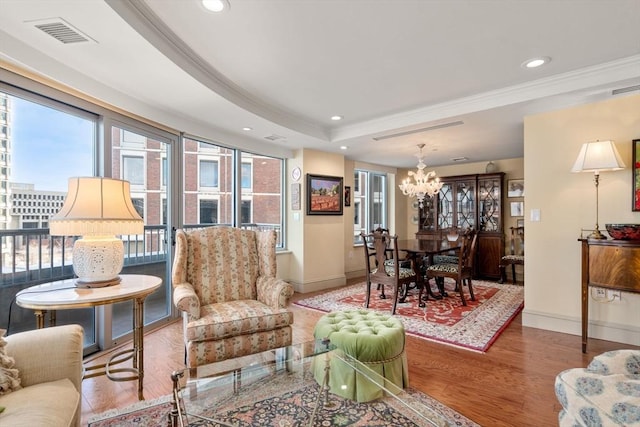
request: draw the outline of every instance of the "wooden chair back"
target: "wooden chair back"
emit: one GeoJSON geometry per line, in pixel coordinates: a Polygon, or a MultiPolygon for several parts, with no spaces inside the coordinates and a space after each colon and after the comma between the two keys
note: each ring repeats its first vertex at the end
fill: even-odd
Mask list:
{"type": "Polygon", "coordinates": [[[439,288],[442,284],[441,293],[444,293],[444,278],[453,278],[456,282],[456,286],[459,291],[460,297],[463,305],[467,305],[464,295],[463,288],[465,284],[468,288],[471,300],[475,300],[472,285],[472,279],[474,267],[474,261],[476,257],[477,239],[477,233],[475,229],[468,229],[463,233],[461,246],[458,252],[458,260],[457,265],[447,263],[439,264],[435,264],[427,268],[427,279],[434,278],[436,282],[440,281],[439,288]]]}
{"type": "Polygon", "coordinates": [[[511,232],[510,241],[510,249],[511,255],[519,255],[524,256],[524,226],[519,227],[510,227],[511,232]]]}
{"type": "Polygon", "coordinates": [[[408,268],[401,266],[397,244],[397,235],[392,236],[386,231],[376,231],[370,234],[361,233],[363,244],[365,257],[367,290],[365,306],[369,306],[371,284],[374,283],[382,286],[387,285],[391,286],[393,290],[393,297],[392,314],[394,314],[397,306],[398,292],[402,285],[415,281],[417,277],[413,271],[413,264],[408,268]],[[371,263],[372,258],[375,260],[375,264],[371,263]],[[393,260],[386,263],[384,263],[388,260],[393,260]],[[410,271],[411,274],[406,274],[410,271]]]}

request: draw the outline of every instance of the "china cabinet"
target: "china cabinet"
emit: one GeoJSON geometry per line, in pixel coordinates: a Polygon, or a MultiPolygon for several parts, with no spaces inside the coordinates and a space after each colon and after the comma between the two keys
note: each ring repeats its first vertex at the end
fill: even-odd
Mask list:
{"type": "Polygon", "coordinates": [[[475,266],[477,277],[500,279],[499,263],[504,251],[503,220],[503,189],[504,173],[479,174],[445,177],[441,178],[443,185],[438,195],[425,201],[424,206],[419,213],[419,221],[416,239],[431,239],[447,229],[456,228],[461,231],[472,227],[478,229],[478,242],[475,266]]]}

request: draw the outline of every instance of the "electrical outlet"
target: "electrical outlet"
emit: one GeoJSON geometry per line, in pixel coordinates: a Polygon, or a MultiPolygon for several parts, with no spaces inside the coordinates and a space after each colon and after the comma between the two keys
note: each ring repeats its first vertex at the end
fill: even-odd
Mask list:
{"type": "Polygon", "coordinates": [[[621,300],[621,291],[615,290],[608,290],[607,293],[608,299],[613,300],[621,300]]]}
{"type": "Polygon", "coordinates": [[[607,298],[607,290],[603,288],[601,288],[595,287],[595,297],[598,298],[607,298]]]}

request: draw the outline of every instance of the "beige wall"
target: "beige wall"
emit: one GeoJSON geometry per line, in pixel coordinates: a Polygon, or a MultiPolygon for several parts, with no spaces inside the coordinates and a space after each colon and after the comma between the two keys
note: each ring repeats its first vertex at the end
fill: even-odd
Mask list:
{"type": "Polygon", "coordinates": [[[345,156],[312,150],[302,150],[295,153],[295,158],[288,161],[287,193],[288,241],[288,247],[291,251],[288,261],[279,261],[279,266],[288,264],[289,274],[288,280],[292,283],[297,292],[308,292],[342,285],[346,284],[344,256],[345,238],[345,215],[306,215],[306,174],[312,174],[345,177],[345,156]],[[301,209],[297,211],[291,211],[291,171],[296,165],[302,168],[301,189],[301,209]]]}
{"type": "MultiPolygon", "coordinates": [[[[569,172],[584,141],[614,140],[627,167],[624,171],[602,172],[600,180],[599,224],[602,230],[606,223],[640,223],[640,213],[631,211],[631,141],[640,137],[640,94],[559,111],[541,114],[525,118],[524,145],[526,199],[525,204],[525,222],[527,241],[525,260],[525,303],[523,325],[580,335],[580,294],[581,267],[579,238],[582,228],[593,229],[595,222],[595,190],[592,174],[569,172]],[[529,222],[530,210],[535,208],[541,211],[541,222],[529,222]]],[[[590,300],[590,336],[615,341],[640,345],[640,294],[623,293],[621,302],[601,303],[590,300]]]]}

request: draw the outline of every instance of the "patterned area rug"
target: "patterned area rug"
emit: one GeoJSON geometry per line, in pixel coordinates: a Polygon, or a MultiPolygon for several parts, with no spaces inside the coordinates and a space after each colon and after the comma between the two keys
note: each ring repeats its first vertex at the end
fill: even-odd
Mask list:
{"type": "MultiPolygon", "coordinates": [[[[458,292],[454,292],[455,284],[454,280],[446,279],[445,288],[449,296],[439,300],[429,299],[424,309],[418,306],[418,289],[411,289],[404,303],[399,303],[395,314],[402,319],[407,333],[422,338],[480,352],[485,352],[509,323],[524,308],[524,287],[477,280],[472,281],[476,301],[471,301],[465,286],[465,296],[468,306],[463,306],[458,292]]],[[[365,282],[325,293],[320,295],[297,301],[296,305],[325,312],[358,308],[364,307],[365,297],[365,282]]],[[[390,290],[386,290],[387,299],[379,299],[376,286],[372,285],[370,309],[390,312],[392,303],[390,290]]],[[[436,294],[438,288],[432,285],[436,294]]]]}
{"type": "MultiPolygon", "coordinates": [[[[186,420],[190,427],[215,427],[229,425],[241,427],[272,426],[280,427],[307,426],[312,418],[319,387],[308,372],[303,382],[287,380],[286,375],[251,384],[249,389],[206,409],[201,415],[216,419],[216,422],[204,420],[191,416],[186,420]]],[[[412,406],[419,409],[414,413],[395,398],[387,397],[366,403],[359,403],[330,394],[331,407],[320,407],[313,419],[312,426],[368,426],[448,426],[477,427],[477,424],[425,394],[409,388],[405,390],[407,394],[405,401],[413,402],[412,406]],[[432,421],[425,419],[424,415],[428,416],[432,421]]],[[[94,417],[87,424],[91,427],[168,426],[168,414],[171,409],[170,396],[162,398],[146,402],[142,402],[123,409],[109,411],[94,417]]]]}

